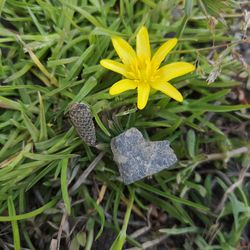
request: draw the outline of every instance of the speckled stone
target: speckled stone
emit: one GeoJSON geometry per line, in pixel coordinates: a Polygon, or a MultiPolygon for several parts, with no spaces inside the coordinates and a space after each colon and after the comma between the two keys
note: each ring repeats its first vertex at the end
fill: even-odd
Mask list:
{"type": "Polygon", "coordinates": [[[146,141],[143,136],[139,130],[135,128],[131,128],[118,136],[112,139],[111,144],[111,148],[114,156],[114,160],[118,165],[120,174],[125,184],[130,184],[147,176],[153,175],[154,174],[173,165],[177,161],[177,157],[171,148],[168,140],[160,141],[146,141]]]}

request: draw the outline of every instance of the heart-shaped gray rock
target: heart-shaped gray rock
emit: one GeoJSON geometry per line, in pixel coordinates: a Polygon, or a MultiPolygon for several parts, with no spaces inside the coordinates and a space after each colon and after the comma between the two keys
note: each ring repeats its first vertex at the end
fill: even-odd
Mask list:
{"type": "Polygon", "coordinates": [[[111,148],[114,156],[114,160],[118,165],[120,174],[125,184],[130,184],[145,177],[156,173],[173,165],[177,161],[177,157],[171,148],[168,140],[160,141],[146,141],[143,136],[139,130],[135,128],[131,128],[123,133],[116,137],[111,140],[111,148]]]}

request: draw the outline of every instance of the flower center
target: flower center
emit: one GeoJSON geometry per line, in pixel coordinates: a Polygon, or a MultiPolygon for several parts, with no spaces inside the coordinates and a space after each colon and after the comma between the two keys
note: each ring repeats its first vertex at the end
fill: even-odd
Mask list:
{"type": "Polygon", "coordinates": [[[149,59],[146,59],[142,57],[140,57],[132,63],[131,62],[130,68],[131,66],[131,70],[129,73],[131,74],[131,78],[138,81],[138,82],[142,82],[148,84],[150,84],[156,80],[155,72],[152,67],[151,62],[149,59]]]}

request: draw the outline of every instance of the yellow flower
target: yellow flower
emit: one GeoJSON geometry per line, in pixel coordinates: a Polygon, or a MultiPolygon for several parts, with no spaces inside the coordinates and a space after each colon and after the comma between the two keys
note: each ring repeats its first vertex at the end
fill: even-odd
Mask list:
{"type": "Polygon", "coordinates": [[[124,76],[125,78],[115,83],[109,90],[110,95],[116,95],[128,90],[135,89],[137,88],[138,97],[137,98],[137,105],[139,109],[143,109],[147,103],[151,88],[158,90],[179,102],[183,102],[183,95],[173,86],[168,82],[172,79],[186,74],[195,70],[195,68],[192,64],[184,62],[176,62],[168,64],[160,68],[160,65],[170,51],[173,49],[177,42],[176,38],[171,39],[166,42],[157,50],[153,56],[151,56],[151,52],[149,38],[147,28],[143,26],[139,31],[136,38],[136,51],[123,39],[119,37],[112,37],[112,42],[115,49],[122,62],[121,63],[108,59],[101,60],[100,64],[104,67],[120,74],[124,76]]]}

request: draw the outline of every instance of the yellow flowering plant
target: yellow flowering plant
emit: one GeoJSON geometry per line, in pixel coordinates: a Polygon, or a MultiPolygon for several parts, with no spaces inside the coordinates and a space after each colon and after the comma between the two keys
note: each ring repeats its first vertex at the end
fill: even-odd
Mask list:
{"type": "Polygon", "coordinates": [[[119,37],[112,37],[112,42],[115,50],[123,63],[108,59],[101,60],[100,63],[103,67],[118,73],[125,77],[121,80],[112,85],[109,91],[110,95],[116,95],[128,90],[137,89],[137,105],[139,109],[143,109],[146,105],[148,100],[151,88],[160,91],[179,102],[183,102],[183,96],[174,86],[169,83],[169,81],[175,78],[191,72],[195,70],[195,66],[186,62],[176,62],[168,64],[162,67],[159,67],[169,52],[174,48],[177,43],[177,39],[175,38],[169,40],[159,47],[159,48],[152,57],[151,52],[150,43],[147,29],[144,25],[139,31],[136,37],[136,51],[123,39],[119,37]]]}

